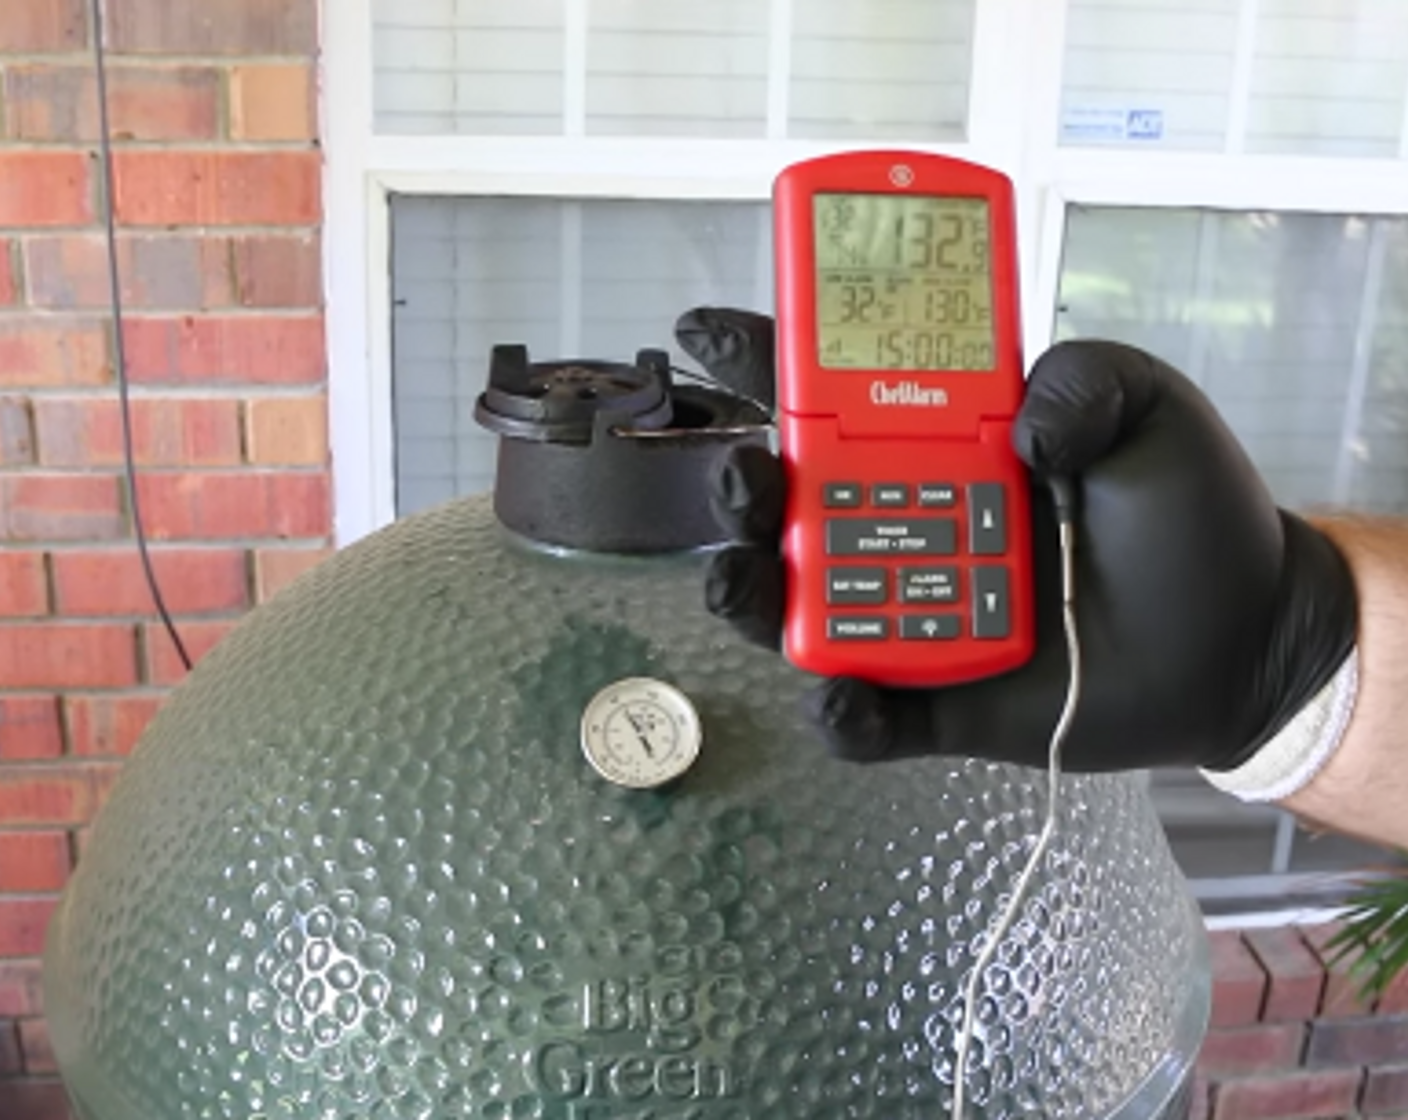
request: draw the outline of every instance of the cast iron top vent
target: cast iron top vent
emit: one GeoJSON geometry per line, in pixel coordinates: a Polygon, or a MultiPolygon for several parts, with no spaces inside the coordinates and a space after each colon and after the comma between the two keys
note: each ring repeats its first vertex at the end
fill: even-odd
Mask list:
{"type": "Polygon", "coordinates": [[[727,446],[743,443],[766,445],[771,419],[763,406],[708,379],[686,382],[677,378],[665,350],[640,349],[633,364],[590,359],[531,362],[527,346],[512,344],[493,347],[487,387],[476,403],[475,420],[500,436],[494,498],[495,513],[507,527],[536,542],[600,552],[649,553],[686,550],[722,543],[721,531],[708,505],[707,471],[727,446]]]}

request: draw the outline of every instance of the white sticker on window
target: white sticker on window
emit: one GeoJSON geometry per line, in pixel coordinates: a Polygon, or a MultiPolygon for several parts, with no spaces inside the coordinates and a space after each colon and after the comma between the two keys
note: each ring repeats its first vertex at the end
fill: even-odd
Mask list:
{"type": "Polygon", "coordinates": [[[1063,110],[1061,124],[1061,138],[1067,142],[1098,142],[1125,141],[1158,142],[1164,139],[1164,115],[1162,109],[1082,106],[1072,106],[1063,110]]]}

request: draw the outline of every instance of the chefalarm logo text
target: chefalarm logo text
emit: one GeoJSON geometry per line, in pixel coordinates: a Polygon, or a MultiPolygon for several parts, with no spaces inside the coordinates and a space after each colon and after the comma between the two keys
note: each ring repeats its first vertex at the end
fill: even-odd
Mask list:
{"type": "Polygon", "coordinates": [[[883,406],[944,407],[950,403],[945,389],[925,387],[914,381],[903,381],[893,384],[888,384],[882,380],[876,380],[871,383],[870,396],[874,404],[883,406]]]}

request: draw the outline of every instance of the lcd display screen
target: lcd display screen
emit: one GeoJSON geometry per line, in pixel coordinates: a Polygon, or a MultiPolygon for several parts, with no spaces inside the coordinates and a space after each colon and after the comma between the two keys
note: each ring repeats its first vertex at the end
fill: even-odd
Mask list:
{"type": "Polygon", "coordinates": [[[984,198],[871,193],[819,193],[814,196],[818,361],[823,368],[866,370],[992,371],[995,355],[989,209],[984,198]]]}

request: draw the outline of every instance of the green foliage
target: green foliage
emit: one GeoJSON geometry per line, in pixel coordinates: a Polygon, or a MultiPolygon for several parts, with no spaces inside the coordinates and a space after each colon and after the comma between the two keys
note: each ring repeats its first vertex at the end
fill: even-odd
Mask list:
{"type": "MultiPolygon", "coordinates": [[[[1408,866],[1399,865],[1365,878],[1348,901],[1341,928],[1327,943],[1332,964],[1349,959],[1349,975],[1358,980],[1361,996],[1370,997],[1380,995],[1408,964],[1408,866]]],[[[1398,852],[1400,858],[1408,858],[1408,852],[1398,852]]]]}

